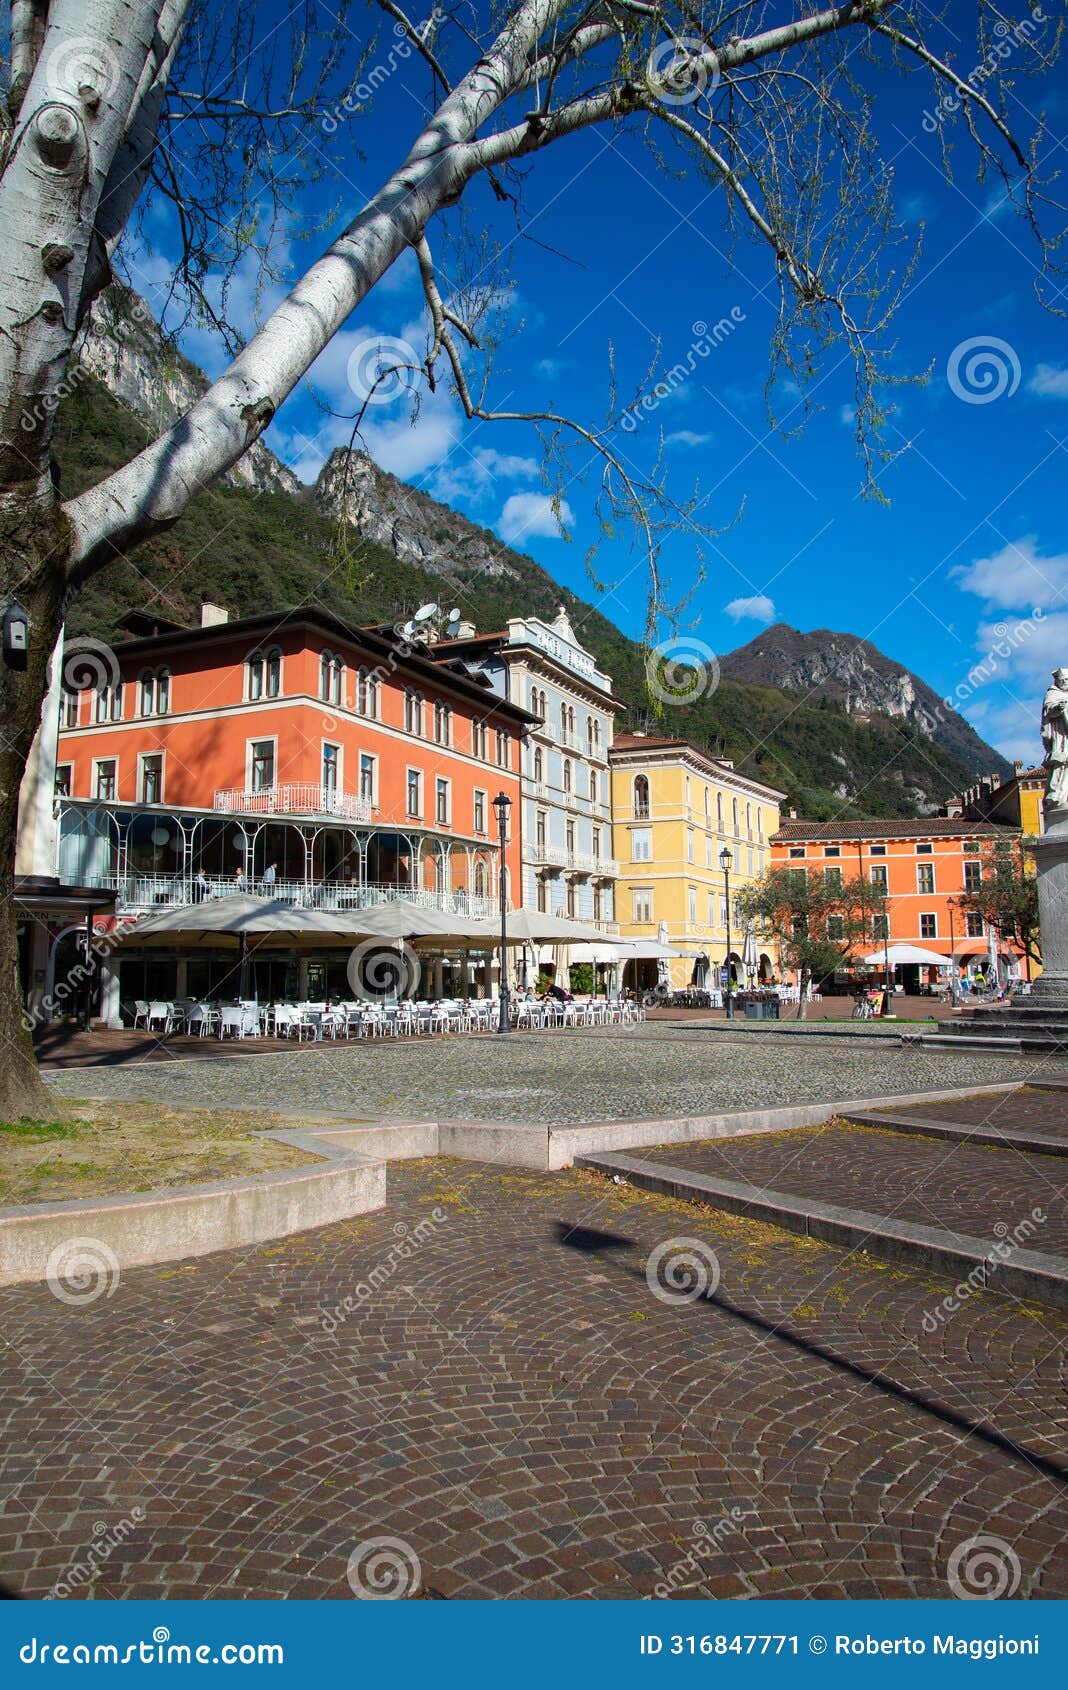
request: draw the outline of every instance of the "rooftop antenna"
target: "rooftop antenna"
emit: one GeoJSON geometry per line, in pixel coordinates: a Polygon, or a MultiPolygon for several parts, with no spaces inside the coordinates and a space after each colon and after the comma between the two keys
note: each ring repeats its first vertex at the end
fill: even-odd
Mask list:
{"type": "Polygon", "coordinates": [[[454,607],[449,611],[447,621],[447,637],[454,638],[457,636],[462,618],[462,614],[459,607],[454,607]]]}

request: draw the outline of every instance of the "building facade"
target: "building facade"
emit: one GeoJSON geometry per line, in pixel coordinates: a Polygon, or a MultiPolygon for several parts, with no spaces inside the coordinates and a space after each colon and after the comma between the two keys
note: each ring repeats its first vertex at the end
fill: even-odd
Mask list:
{"type": "Polygon", "coordinates": [[[729,966],[737,983],[769,981],[778,972],[774,946],[763,940],[757,948],[731,907],[731,947],[728,943],[727,883],[720,859],[725,848],[731,853],[729,880],[732,906],[736,892],[759,877],[771,863],[770,841],[778,830],[782,792],[738,772],[733,765],[681,740],[634,733],[617,735],[610,758],[614,840],[620,863],[617,905],[621,935],[641,940],[665,939],[688,954],[669,963],[671,986],[718,984],[723,968],[729,966]]]}
{"type": "MultiPolygon", "coordinates": [[[[974,975],[978,968],[986,975],[996,954],[1001,976],[1027,975],[1027,967],[1015,945],[990,930],[980,916],[962,913],[954,901],[982,878],[984,853],[994,843],[1020,838],[1019,831],[985,821],[944,818],[858,822],[810,822],[791,818],[783,822],[771,842],[773,865],[811,873],[837,868],[845,879],[863,878],[882,887],[887,897],[888,933],[882,917],[874,917],[870,955],[888,944],[910,944],[945,958],[947,966],[974,975]]],[[[912,991],[938,983],[938,969],[911,964],[897,970],[898,983],[912,991]]]]}
{"type": "Polygon", "coordinates": [[[982,777],[969,789],[946,805],[946,816],[971,820],[987,820],[999,825],[1020,830],[1028,838],[1040,837],[1044,830],[1043,800],[1048,772],[1043,766],[1028,768],[1017,760],[1012,775],[1003,779],[993,776],[982,777]]]}
{"type": "Polygon", "coordinates": [[[504,631],[441,643],[435,651],[460,657],[486,676],[497,694],[528,710],[534,718],[523,752],[523,904],[528,908],[596,923],[605,933],[615,932],[617,864],[613,854],[609,762],[617,703],[612,696],[612,683],[578,641],[564,606],[550,624],[538,618],[511,619],[504,631]]]}
{"type": "MultiPolygon", "coordinates": [[[[521,762],[529,713],[495,694],[482,678],[390,630],[354,628],[316,609],[228,621],[218,612],[202,627],[139,631],[117,645],[94,685],[62,695],[56,759],[60,879],[114,892],[120,917],[244,888],[320,909],[350,909],[396,897],[411,897],[447,911],[489,916],[498,912],[499,855],[494,799],[502,792],[511,802],[504,896],[511,903],[521,888],[521,762]]],[[[138,981],[123,982],[123,997],[163,992],[165,981],[148,961],[138,981]]],[[[293,972],[289,958],[261,986],[261,995],[282,995],[293,972]]],[[[211,988],[207,967],[188,988],[194,994],[211,988]]],[[[341,990],[343,982],[323,977],[311,984],[341,990]]]]}

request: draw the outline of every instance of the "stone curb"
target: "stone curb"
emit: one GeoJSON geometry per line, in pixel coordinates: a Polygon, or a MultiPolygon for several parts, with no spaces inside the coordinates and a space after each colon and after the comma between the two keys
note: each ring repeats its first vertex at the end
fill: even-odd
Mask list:
{"type": "Polygon", "coordinates": [[[963,1125],[915,1116],[869,1112],[854,1112],[847,1117],[851,1124],[894,1131],[941,1140],[960,1141],[1058,1157],[1068,1157],[1068,1131],[1064,1139],[1055,1139],[1016,1130],[963,1125]]]}
{"type": "Polygon", "coordinates": [[[107,1278],[134,1266],[151,1265],[259,1244],[383,1208],[386,1200],[386,1163],[310,1130],[282,1130],[270,1135],[319,1157],[311,1166],[245,1176],[238,1179],[43,1205],[0,1207],[0,1287],[49,1279],[52,1254],[59,1258],[76,1241],[97,1247],[92,1253],[107,1278]]]}
{"type": "Polygon", "coordinates": [[[604,1174],[623,1176],[631,1186],[757,1219],[853,1252],[861,1250],[897,1265],[932,1271],[965,1281],[977,1268],[982,1270],[984,1287],[1027,1300],[1068,1308],[1068,1260],[1037,1252],[1014,1248],[1010,1261],[988,1259],[1001,1241],[984,1240],[732,1181],[717,1179],[666,1164],[654,1164],[632,1156],[578,1156],[576,1165],[604,1174]]]}

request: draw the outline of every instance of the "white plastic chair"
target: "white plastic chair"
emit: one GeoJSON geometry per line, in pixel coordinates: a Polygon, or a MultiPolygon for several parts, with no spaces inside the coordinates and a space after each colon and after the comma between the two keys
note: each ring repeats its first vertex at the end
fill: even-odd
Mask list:
{"type": "Polygon", "coordinates": [[[154,1002],[149,1005],[146,1026],[149,1031],[154,1030],[157,1024],[161,1025],[164,1033],[170,1033],[173,1025],[170,1003],[154,1002]]]}
{"type": "Polygon", "coordinates": [[[149,1005],[147,1001],[141,1000],[135,1000],[134,1007],[135,1011],[133,1025],[135,1030],[142,1025],[147,1031],[149,1012],[149,1005]]]}

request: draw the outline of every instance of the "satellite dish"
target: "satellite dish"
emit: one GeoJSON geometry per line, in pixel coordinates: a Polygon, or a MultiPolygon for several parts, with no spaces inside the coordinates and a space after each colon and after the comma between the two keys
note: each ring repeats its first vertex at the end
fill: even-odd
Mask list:
{"type": "Polygon", "coordinates": [[[462,619],[462,613],[459,607],[455,607],[449,611],[447,620],[450,624],[457,623],[462,619]]]}
{"type": "Polygon", "coordinates": [[[437,615],[439,611],[438,605],[434,602],[430,602],[419,608],[414,614],[412,619],[415,623],[420,624],[427,622],[437,615]]]}
{"type": "Polygon", "coordinates": [[[411,640],[416,631],[416,625],[414,620],[409,620],[402,625],[400,632],[402,637],[406,640],[411,640]]]}

